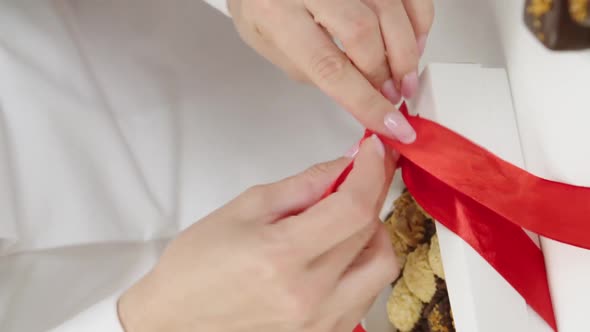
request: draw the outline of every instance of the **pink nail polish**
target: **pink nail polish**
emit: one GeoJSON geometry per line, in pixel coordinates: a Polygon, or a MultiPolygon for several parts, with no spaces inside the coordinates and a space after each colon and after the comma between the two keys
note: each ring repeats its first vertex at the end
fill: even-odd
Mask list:
{"type": "Polygon", "coordinates": [[[398,139],[401,142],[407,144],[414,142],[416,138],[416,133],[401,113],[397,112],[389,112],[384,119],[384,123],[394,137],[398,139]]]}
{"type": "Polygon", "coordinates": [[[402,80],[401,90],[402,96],[408,99],[412,98],[416,92],[418,87],[418,76],[416,71],[413,72],[405,75],[403,79],[402,80]]]}
{"type": "Polygon", "coordinates": [[[401,95],[396,87],[392,79],[388,79],[383,85],[381,91],[384,96],[393,104],[398,104],[401,100],[401,95]]]}
{"type": "Polygon", "coordinates": [[[359,144],[357,143],[355,143],[350,149],[346,151],[345,156],[345,157],[350,158],[354,158],[357,154],[359,150],[359,144]]]}
{"type": "Polygon", "coordinates": [[[378,153],[381,157],[384,157],[385,153],[385,149],[383,144],[381,140],[374,134],[371,137],[371,139],[375,145],[376,148],[378,153]]]}
{"type": "Polygon", "coordinates": [[[419,37],[417,41],[417,44],[420,56],[422,56],[424,53],[428,36],[425,34],[419,37]]]}

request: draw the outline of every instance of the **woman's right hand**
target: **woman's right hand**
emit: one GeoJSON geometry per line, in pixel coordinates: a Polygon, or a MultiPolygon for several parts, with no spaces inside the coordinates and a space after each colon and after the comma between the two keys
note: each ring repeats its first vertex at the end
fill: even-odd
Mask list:
{"type": "Polygon", "coordinates": [[[167,248],[156,267],[121,297],[119,303],[120,319],[127,332],[150,332],[157,331],[260,332],[351,331],[367,312],[379,292],[397,277],[399,269],[386,231],[377,217],[389,187],[394,169],[395,154],[385,150],[381,142],[375,137],[365,141],[358,154],[353,171],[337,192],[322,200],[322,195],[351,160],[346,158],[318,165],[300,174],[276,183],[254,187],[186,230],[167,248]]]}
{"type": "Polygon", "coordinates": [[[295,79],[314,85],[350,113],[365,127],[375,132],[395,138],[404,143],[413,143],[417,134],[395,106],[402,98],[412,98],[418,90],[418,64],[434,19],[434,9],[433,0],[264,0],[228,0],[228,7],[237,30],[244,41],[261,55],[295,79]],[[341,42],[342,50],[338,47],[335,41],[341,42]]]}

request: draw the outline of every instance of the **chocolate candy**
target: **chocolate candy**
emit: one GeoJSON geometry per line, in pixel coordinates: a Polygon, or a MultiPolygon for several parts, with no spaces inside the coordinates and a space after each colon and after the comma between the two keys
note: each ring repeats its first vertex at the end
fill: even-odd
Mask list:
{"type": "Polygon", "coordinates": [[[568,9],[571,17],[576,23],[586,27],[590,27],[590,0],[569,0],[569,5],[568,9]]]}
{"type": "Polygon", "coordinates": [[[536,38],[548,48],[554,50],[576,50],[590,48],[590,21],[588,17],[588,0],[526,0],[524,20],[529,30],[533,33],[536,38]]]}
{"type": "Polygon", "coordinates": [[[417,203],[408,191],[404,190],[403,194],[395,200],[393,212],[389,214],[385,221],[394,250],[402,267],[402,272],[399,278],[393,282],[393,290],[387,302],[387,309],[389,320],[401,332],[455,332],[454,323],[447,290],[434,221],[417,203]]]}

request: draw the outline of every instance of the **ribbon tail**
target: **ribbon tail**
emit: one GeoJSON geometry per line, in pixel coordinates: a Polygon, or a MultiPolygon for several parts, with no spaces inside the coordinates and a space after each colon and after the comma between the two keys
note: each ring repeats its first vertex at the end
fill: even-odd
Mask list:
{"type": "Polygon", "coordinates": [[[544,259],[542,252],[528,236],[524,230],[493,211],[485,207],[468,197],[456,191],[407,160],[403,160],[402,171],[404,182],[412,195],[421,206],[435,219],[460,237],[474,249],[500,274],[553,329],[557,332],[557,327],[550,294],[544,259]]]}

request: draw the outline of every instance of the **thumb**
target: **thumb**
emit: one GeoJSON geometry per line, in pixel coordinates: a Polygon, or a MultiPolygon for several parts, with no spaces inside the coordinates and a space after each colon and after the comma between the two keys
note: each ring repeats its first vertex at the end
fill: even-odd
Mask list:
{"type": "Polygon", "coordinates": [[[275,183],[264,186],[268,196],[268,205],[271,209],[270,213],[276,217],[274,221],[282,217],[299,213],[305,210],[318,202],[328,188],[344,170],[352,160],[344,157],[335,160],[323,163],[317,164],[298,174],[275,183]]]}

